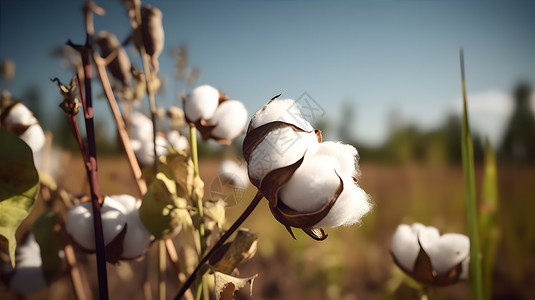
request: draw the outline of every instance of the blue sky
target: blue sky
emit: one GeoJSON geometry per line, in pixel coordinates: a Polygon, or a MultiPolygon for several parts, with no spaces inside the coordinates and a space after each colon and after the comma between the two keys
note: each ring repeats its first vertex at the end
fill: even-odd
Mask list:
{"type": "MultiPolygon", "coordinates": [[[[464,47],[469,99],[473,98],[473,126],[496,141],[510,110],[508,95],[516,82],[523,79],[535,84],[535,6],[534,2],[503,1],[215,1],[147,1],[163,10],[167,49],[183,43],[188,44],[190,64],[203,70],[198,84],[207,83],[223,90],[232,98],[243,101],[251,114],[273,96],[281,92],[284,97],[296,98],[306,91],[325,111],[324,119],[335,124],[345,103],[354,105],[356,118],[352,125],[355,138],[376,145],[385,139],[393,112],[402,120],[427,128],[439,125],[449,113],[457,112],[460,94],[459,47],[464,47]]],[[[58,89],[47,80],[56,76],[67,82],[73,74],[59,66],[59,60],[50,56],[50,50],[70,39],[78,43],[84,40],[83,21],[80,9],[82,1],[25,1],[3,0],[0,4],[0,59],[13,58],[17,64],[16,78],[7,87],[14,96],[21,96],[30,85],[38,85],[50,116],[60,117],[58,89]]],[[[104,17],[95,17],[96,29],[114,32],[122,40],[130,30],[124,7],[118,1],[96,1],[108,11],[104,17]]],[[[173,57],[166,51],[160,59],[161,72],[166,83],[166,91],[158,97],[164,107],[173,102],[177,92],[183,88],[173,77],[173,57]]],[[[110,118],[102,100],[100,119],[110,118]]],[[[131,57],[135,64],[140,65],[138,57],[131,57]]]]}

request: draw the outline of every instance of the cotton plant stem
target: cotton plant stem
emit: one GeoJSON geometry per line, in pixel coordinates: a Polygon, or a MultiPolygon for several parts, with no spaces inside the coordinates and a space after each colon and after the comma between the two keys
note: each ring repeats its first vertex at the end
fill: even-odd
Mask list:
{"type": "Polygon", "coordinates": [[[176,294],[175,300],[178,300],[182,298],[193,282],[197,277],[198,272],[202,267],[210,258],[228,239],[241,225],[250,215],[254,210],[259,203],[263,196],[259,191],[257,193],[249,205],[236,221],[232,225],[203,258],[199,262],[197,266],[181,288],[177,295],[176,294]]]}
{"type": "Polygon", "coordinates": [[[66,260],[69,268],[70,276],[73,287],[75,294],[77,300],[85,300],[86,298],[83,286],[83,282],[80,273],[74,250],[71,242],[66,242],[63,249],[64,251],[66,260]]]}
{"type": "Polygon", "coordinates": [[[468,228],[470,240],[470,253],[469,276],[471,291],[471,299],[478,300],[483,300],[482,275],[480,256],[478,231],[475,186],[474,164],[473,151],[473,147],[468,118],[464,62],[464,56],[463,49],[460,49],[461,81],[462,79],[463,111],[462,134],[462,157],[467,197],[467,214],[468,228]]]}
{"type": "MultiPolygon", "coordinates": [[[[195,200],[197,211],[197,215],[199,218],[199,225],[197,229],[200,244],[199,255],[199,259],[202,257],[206,248],[206,244],[204,222],[203,204],[202,199],[195,191],[192,196],[196,199],[195,200]]],[[[190,124],[190,139],[191,155],[194,168],[194,178],[197,179],[199,176],[198,151],[197,150],[197,132],[195,126],[192,124],[190,124]]],[[[196,282],[195,296],[195,300],[200,300],[202,293],[202,284],[203,286],[202,278],[199,278],[196,282]]],[[[194,182],[197,182],[195,179],[194,182]]]]}

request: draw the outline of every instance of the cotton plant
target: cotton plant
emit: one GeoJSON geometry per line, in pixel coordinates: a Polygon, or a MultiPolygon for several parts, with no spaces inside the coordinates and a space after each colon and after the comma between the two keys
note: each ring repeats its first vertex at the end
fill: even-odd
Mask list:
{"type": "Polygon", "coordinates": [[[204,139],[213,139],[222,144],[229,145],[235,139],[243,133],[248,117],[247,111],[243,103],[237,100],[231,100],[223,93],[217,89],[209,85],[201,85],[192,90],[185,98],[183,102],[185,115],[187,122],[194,125],[199,131],[204,139]]]}
{"type": "Polygon", "coordinates": [[[248,165],[248,172],[250,180],[268,200],[270,209],[275,218],[284,225],[293,236],[292,227],[300,228],[314,239],[324,240],[327,236],[321,227],[335,227],[351,225],[359,222],[364,215],[372,208],[368,196],[357,183],[359,174],[358,163],[358,152],[353,146],[337,142],[323,142],[321,132],[313,127],[301,114],[298,104],[293,99],[281,99],[277,96],[255,113],[249,124],[243,146],[243,152],[248,165]]]}
{"type": "MultiPolygon", "coordinates": [[[[139,209],[142,203],[137,201],[135,197],[124,194],[105,197],[101,209],[102,222],[105,246],[111,248],[116,248],[111,250],[120,251],[113,257],[106,258],[114,263],[118,259],[133,259],[142,256],[147,250],[153,238],[151,234],[142,223],[139,214],[139,209]]],[[[72,237],[75,242],[85,250],[89,252],[95,251],[95,238],[93,224],[93,213],[90,201],[72,206],[67,213],[66,224],[66,231],[72,237]]]]}
{"type": "Polygon", "coordinates": [[[46,139],[42,128],[32,112],[21,102],[15,102],[3,110],[0,119],[0,127],[16,135],[24,141],[32,150],[34,162],[37,168],[40,169],[42,165],[42,150],[44,147],[46,139]]]}
{"type": "Polygon", "coordinates": [[[468,272],[470,241],[468,237],[462,234],[454,233],[448,233],[441,235],[437,228],[417,223],[410,225],[402,224],[398,226],[392,238],[392,246],[391,253],[395,263],[400,269],[410,276],[418,281],[427,285],[436,285],[440,286],[453,284],[457,282],[468,278],[468,272]]]}

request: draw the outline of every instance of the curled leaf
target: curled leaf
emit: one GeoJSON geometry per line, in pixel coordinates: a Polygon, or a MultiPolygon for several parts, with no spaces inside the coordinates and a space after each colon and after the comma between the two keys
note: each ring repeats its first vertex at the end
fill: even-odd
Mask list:
{"type": "Polygon", "coordinates": [[[218,300],[234,300],[234,293],[238,290],[244,287],[248,284],[250,285],[250,294],[252,297],[252,291],[254,279],[259,275],[256,274],[252,276],[244,278],[240,278],[228,275],[217,271],[213,271],[214,275],[215,285],[215,298],[218,300]]]}
{"type": "Polygon", "coordinates": [[[252,233],[244,229],[240,229],[232,242],[224,244],[222,247],[223,251],[218,256],[210,260],[210,264],[218,271],[226,274],[230,274],[242,263],[250,259],[255,255],[257,248],[257,242],[258,238],[257,234],[252,233]]]}

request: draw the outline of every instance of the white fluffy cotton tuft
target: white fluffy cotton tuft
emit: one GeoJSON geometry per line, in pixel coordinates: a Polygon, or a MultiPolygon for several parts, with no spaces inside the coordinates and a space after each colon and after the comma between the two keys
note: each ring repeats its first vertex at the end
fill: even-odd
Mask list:
{"type": "Polygon", "coordinates": [[[25,126],[31,125],[37,123],[37,119],[35,118],[33,113],[22,103],[19,102],[14,104],[12,108],[9,111],[9,113],[5,121],[8,124],[14,125],[16,124],[27,125],[25,126]]]}
{"type": "Polygon", "coordinates": [[[190,121],[195,122],[201,119],[207,120],[213,117],[219,104],[219,91],[213,87],[209,85],[201,85],[192,90],[190,94],[186,97],[184,105],[184,111],[187,117],[190,121]]]}
{"type": "Polygon", "coordinates": [[[416,223],[411,226],[404,224],[399,225],[396,230],[393,236],[392,241],[392,253],[398,262],[405,270],[412,271],[420,250],[420,247],[418,241],[418,231],[422,228],[419,223],[416,223]]]}
{"type": "MultiPolygon", "coordinates": [[[[85,202],[71,207],[67,214],[66,225],[66,230],[76,242],[84,248],[91,251],[95,249],[95,237],[93,223],[93,219],[92,202],[85,202]]],[[[126,222],[126,216],[119,210],[109,205],[104,202],[101,211],[104,239],[104,243],[105,245],[112,241],[123,229],[126,222]]]]}
{"type": "Polygon", "coordinates": [[[422,247],[429,257],[434,270],[439,274],[443,274],[449,271],[467,258],[469,254],[470,242],[468,237],[461,234],[451,233],[442,235],[437,237],[433,230],[425,230],[420,232],[419,239],[422,247]]]}
{"type": "Polygon", "coordinates": [[[22,295],[27,295],[38,291],[46,287],[47,285],[42,268],[42,262],[39,244],[37,243],[33,234],[30,234],[27,238],[24,243],[17,247],[16,254],[16,265],[14,273],[9,282],[10,289],[22,295]]]}
{"type": "Polygon", "coordinates": [[[189,143],[188,138],[182,135],[176,130],[172,130],[168,132],[166,136],[169,143],[175,150],[180,151],[184,151],[189,152],[189,143]]]}
{"type": "Polygon", "coordinates": [[[313,131],[313,128],[307,120],[302,116],[299,104],[291,99],[274,99],[267,104],[255,113],[251,120],[251,127],[254,129],[270,122],[281,121],[292,124],[306,131],[313,131]]]}
{"type": "Polygon", "coordinates": [[[234,139],[243,133],[248,117],[246,108],[240,101],[234,100],[229,100],[221,103],[217,108],[212,118],[208,120],[208,123],[216,125],[212,132],[212,135],[219,138],[230,140],[234,139]]]}
{"type": "Polygon", "coordinates": [[[233,160],[228,159],[223,161],[220,165],[219,170],[219,176],[222,180],[227,181],[231,184],[238,188],[244,189],[248,187],[248,179],[247,172],[246,168],[242,165],[238,164],[237,162],[233,160]]]}

